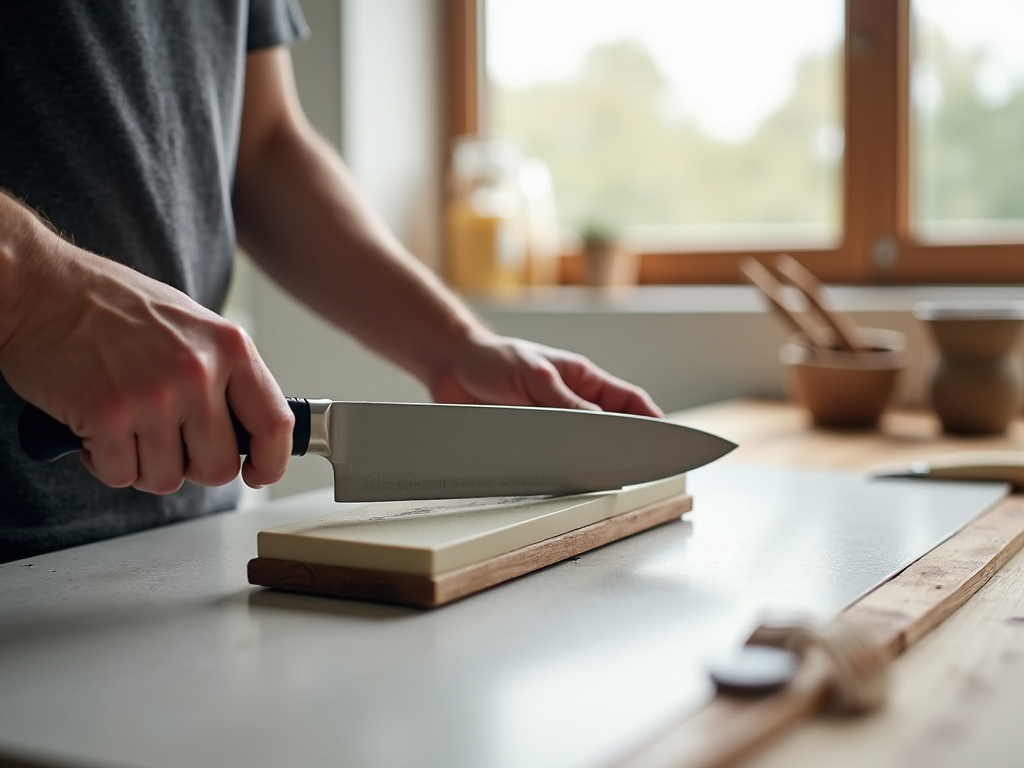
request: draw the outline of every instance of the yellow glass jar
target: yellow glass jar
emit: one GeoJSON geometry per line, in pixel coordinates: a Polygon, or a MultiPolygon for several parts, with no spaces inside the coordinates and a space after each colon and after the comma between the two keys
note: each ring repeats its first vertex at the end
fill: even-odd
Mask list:
{"type": "Polygon", "coordinates": [[[522,199],[518,189],[519,154],[512,146],[499,140],[477,137],[460,137],[454,146],[450,176],[450,196],[446,211],[447,276],[453,287],[468,294],[513,290],[525,285],[527,277],[527,242],[522,199]]]}

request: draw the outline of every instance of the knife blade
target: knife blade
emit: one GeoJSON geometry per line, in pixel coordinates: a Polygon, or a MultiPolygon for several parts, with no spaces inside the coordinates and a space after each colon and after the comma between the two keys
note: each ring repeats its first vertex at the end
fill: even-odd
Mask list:
{"type": "MultiPolygon", "coordinates": [[[[737,446],[721,437],[659,419],[613,413],[532,407],[360,402],[288,398],[296,419],[292,455],[315,454],[326,457],[333,465],[336,501],[369,501],[533,495],[558,495],[610,490],[686,472],[718,459],[737,446]]],[[[81,448],[81,441],[71,430],[32,406],[26,406],[19,423],[19,435],[26,454],[37,460],[51,460],[81,448]]],[[[240,455],[248,452],[248,434],[235,422],[240,455]]]]}

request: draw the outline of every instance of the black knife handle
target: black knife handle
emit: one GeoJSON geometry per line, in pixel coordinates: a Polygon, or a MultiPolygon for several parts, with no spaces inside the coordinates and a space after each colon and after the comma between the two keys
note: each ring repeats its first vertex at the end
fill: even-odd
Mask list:
{"type": "MultiPolygon", "coordinates": [[[[51,461],[82,450],[82,440],[66,425],[58,421],[33,405],[27,404],[20,414],[18,429],[20,445],[27,456],[36,461],[51,461]]],[[[311,429],[311,414],[308,399],[288,397],[287,402],[295,417],[291,455],[296,456],[304,455],[308,448],[311,429]]],[[[232,412],[231,419],[238,446],[239,455],[248,455],[250,448],[250,437],[232,412]]]]}

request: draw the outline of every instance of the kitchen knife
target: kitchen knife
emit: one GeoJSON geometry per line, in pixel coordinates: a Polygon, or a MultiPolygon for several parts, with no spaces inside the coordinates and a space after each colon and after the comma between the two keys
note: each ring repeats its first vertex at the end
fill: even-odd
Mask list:
{"type": "MultiPolygon", "coordinates": [[[[319,454],[333,464],[336,501],[366,501],[561,494],[609,490],[683,473],[713,461],[737,447],[726,439],[660,419],[604,412],[529,407],[352,402],[293,398],[287,399],[296,417],[292,455],[319,454]]],[[[48,461],[81,449],[81,441],[70,429],[31,405],[20,414],[19,435],[24,452],[34,460],[48,461]]],[[[240,454],[248,453],[248,434],[235,422],[240,454]]]]}
{"type": "Polygon", "coordinates": [[[913,461],[901,466],[879,467],[872,470],[872,477],[879,477],[990,481],[997,482],[1008,482],[1019,488],[1024,488],[1024,451],[962,451],[937,455],[925,460],[913,461]]]}

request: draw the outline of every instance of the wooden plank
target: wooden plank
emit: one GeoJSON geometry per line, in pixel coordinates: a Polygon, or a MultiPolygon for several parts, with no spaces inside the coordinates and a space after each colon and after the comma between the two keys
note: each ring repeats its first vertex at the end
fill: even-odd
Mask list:
{"type": "Polygon", "coordinates": [[[1012,558],[977,594],[892,666],[889,696],[884,709],[875,716],[853,719],[815,717],[741,763],[744,768],[785,768],[826,765],[830,768],[906,768],[913,765],[931,768],[962,768],[966,766],[1016,766],[1024,763],[1024,731],[1020,727],[1020,698],[1024,685],[1024,551],[1012,558]]]}
{"type": "Polygon", "coordinates": [[[386,571],[255,558],[248,563],[249,583],[285,590],[319,595],[423,607],[436,607],[642,531],[676,520],[692,508],[692,498],[687,494],[681,494],[465,567],[434,575],[386,571]]]}
{"type": "Polygon", "coordinates": [[[811,716],[823,705],[826,678],[821,657],[809,657],[798,676],[785,691],[764,699],[748,701],[718,697],[620,764],[621,768],[723,768],[752,753],[784,731],[811,716]]]}
{"type": "MultiPolygon", "coordinates": [[[[959,533],[847,609],[845,617],[872,634],[877,642],[893,658],[916,643],[976,593],[1010,558],[1024,547],[1024,496],[1013,496],[990,510],[959,533]]],[[[622,768],[720,768],[741,759],[820,710],[828,681],[821,660],[812,660],[792,686],[782,693],[750,702],[719,696],[621,764],[622,768]]]]}
{"type": "Polygon", "coordinates": [[[877,643],[886,649],[893,658],[916,643],[959,608],[1024,546],[1024,496],[1015,494],[972,523],[955,536],[906,569],[897,577],[867,595],[846,611],[847,617],[872,633],[877,643]]]}

